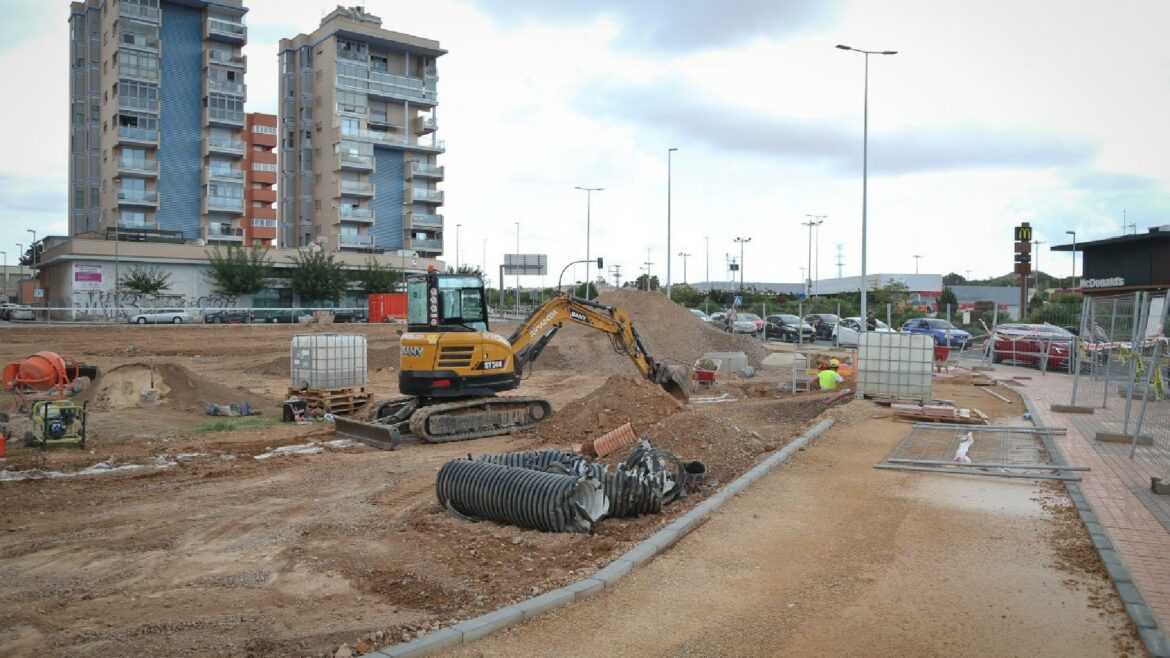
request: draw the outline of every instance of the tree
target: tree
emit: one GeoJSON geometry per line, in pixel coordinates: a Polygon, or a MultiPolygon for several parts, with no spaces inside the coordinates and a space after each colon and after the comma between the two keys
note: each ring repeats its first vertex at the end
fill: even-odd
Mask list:
{"type": "MultiPolygon", "coordinates": [[[[641,274],[634,282],[632,287],[641,290],[646,290],[646,274],[641,274]]],[[[656,290],[659,288],[659,280],[657,276],[650,276],[650,290],[656,290]]]]}
{"type": "Polygon", "coordinates": [[[170,285],[171,273],[163,271],[156,267],[142,268],[134,267],[117,279],[120,289],[143,295],[156,295],[168,289],[170,285]]]}
{"type": "Polygon", "coordinates": [[[703,294],[689,285],[684,284],[672,286],[671,296],[673,301],[681,305],[688,307],[696,307],[702,305],[704,298],[703,294]]]}
{"type": "Polygon", "coordinates": [[[290,258],[294,265],[289,276],[294,291],[300,298],[302,304],[329,302],[335,302],[348,290],[349,278],[341,263],[332,254],[316,249],[302,249],[290,258]]]}
{"type": "Polygon", "coordinates": [[[968,283],[967,279],[956,273],[952,272],[942,277],[942,282],[944,286],[964,285],[968,283]]]}
{"type": "Polygon", "coordinates": [[[354,278],[364,295],[395,292],[397,283],[402,281],[403,275],[396,272],[392,266],[379,264],[373,257],[367,259],[366,267],[357,272],[354,278]]]}
{"type": "Polygon", "coordinates": [[[956,295],[950,286],[944,286],[939,299],[939,310],[946,309],[949,304],[952,309],[957,310],[958,302],[956,295]]]}
{"type": "MultiPolygon", "coordinates": [[[[573,289],[572,295],[579,297],[585,297],[586,295],[585,284],[579,282],[573,289]]],[[[596,287],[593,283],[589,283],[588,298],[593,299],[597,297],[598,293],[596,287]]]]}
{"type": "Polygon", "coordinates": [[[228,245],[226,254],[216,247],[207,252],[210,268],[205,275],[212,285],[214,292],[220,295],[233,298],[245,295],[252,295],[268,287],[273,274],[271,262],[265,249],[258,247],[246,248],[234,245],[228,245]]]}
{"type": "Polygon", "coordinates": [[[482,279],[486,279],[482,270],[477,266],[465,265],[461,265],[456,269],[449,267],[447,269],[447,273],[451,273],[477,276],[482,279]]]}
{"type": "Polygon", "coordinates": [[[30,267],[34,264],[34,256],[37,263],[41,262],[44,248],[43,242],[37,242],[32,245],[21,254],[19,260],[19,266],[30,267]]]}

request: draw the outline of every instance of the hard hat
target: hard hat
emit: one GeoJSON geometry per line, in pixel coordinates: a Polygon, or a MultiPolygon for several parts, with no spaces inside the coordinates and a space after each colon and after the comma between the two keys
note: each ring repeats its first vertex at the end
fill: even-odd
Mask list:
{"type": "Polygon", "coordinates": [[[832,367],[836,367],[840,366],[840,361],[836,358],[831,358],[828,364],[832,367]]]}

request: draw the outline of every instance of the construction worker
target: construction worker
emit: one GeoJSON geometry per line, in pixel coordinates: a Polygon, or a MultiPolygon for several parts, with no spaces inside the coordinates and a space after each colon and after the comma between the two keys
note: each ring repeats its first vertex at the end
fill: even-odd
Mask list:
{"type": "Polygon", "coordinates": [[[865,321],[865,325],[866,331],[877,331],[877,320],[875,315],[873,311],[868,311],[867,316],[865,321]]]}
{"type": "Polygon", "coordinates": [[[846,380],[837,372],[841,362],[836,358],[830,359],[828,369],[822,370],[818,375],[818,382],[821,390],[836,390],[838,386],[846,380]]]}

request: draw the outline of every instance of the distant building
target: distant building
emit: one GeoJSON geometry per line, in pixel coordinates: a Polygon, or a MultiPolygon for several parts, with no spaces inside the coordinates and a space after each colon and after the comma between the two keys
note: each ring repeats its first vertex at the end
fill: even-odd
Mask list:
{"type": "Polygon", "coordinates": [[[381,29],[381,19],[357,7],[338,7],[324,18],[315,32],[280,40],[280,130],[281,170],[278,239],[282,248],[318,245],[330,251],[403,251],[434,258],[444,252],[444,220],[438,210],[444,199],[437,185],[445,175],[435,158],[446,149],[437,136],[437,59],[445,53],[436,41],[381,29]]]}
{"type": "MultiPolygon", "coordinates": [[[[1105,295],[1143,291],[1164,291],[1170,288],[1170,225],[1149,228],[1147,232],[1142,234],[1129,235],[1075,244],[1075,250],[1083,253],[1083,272],[1077,284],[1085,295],[1105,295]]],[[[1052,251],[1073,252],[1074,244],[1052,246],[1052,251]]]]}
{"type": "Polygon", "coordinates": [[[146,234],[160,230],[184,240],[240,238],[244,206],[243,172],[238,165],[244,154],[240,133],[245,124],[244,112],[246,59],[240,53],[247,39],[242,0],[87,0],[70,4],[70,108],[69,235],[117,232],[146,234]]]}
{"type": "MultiPolygon", "coordinates": [[[[879,273],[867,275],[868,290],[880,289],[896,281],[906,285],[911,297],[924,298],[937,298],[942,292],[942,276],[935,274],[892,274],[879,273]]],[[[862,280],[860,276],[818,280],[813,282],[813,296],[827,296],[859,292],[862,280]]],[[[758,282],[745,281],[742,287],[779,294],[802,295],[807,285],[801,282],[787,283],[758,282]]],[[[691,284],[697,291],[706,292],[710,290],[721,291],[736,291],[741,287],[738,281],[732,282],[702,282],[691,284]]]]}
{"type": "Polygon", "coordinates": [[[275,115],[258,113],[247,113],[244,134],[244,196],[245,210],[242,235],[243,244],[250,246],[273,247],[276,238],[277,224],[275,204],[277,192],[274,188],[278,175],[277,155],[275,151],[277,144],[277,119],[275,115]]]}

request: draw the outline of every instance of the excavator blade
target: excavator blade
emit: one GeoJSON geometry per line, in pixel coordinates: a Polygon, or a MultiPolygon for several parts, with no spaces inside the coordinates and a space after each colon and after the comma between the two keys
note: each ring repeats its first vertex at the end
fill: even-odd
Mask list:
{"type": "Polygon", "coordinates": [[[689,382],[690,374],[688,370],[685,366],[677,365],[665,365],[659,375],[659,385],[670,394],[681,402],[685,403],[689,401],[689,382]]]}
{"type": "Polygon", "coordinates": [[[403,437],[397,426],[375,422],[366,422],[340,417],[334,418],[336,436],[357,441],[382,450],[394,450],[403,437]]]}

